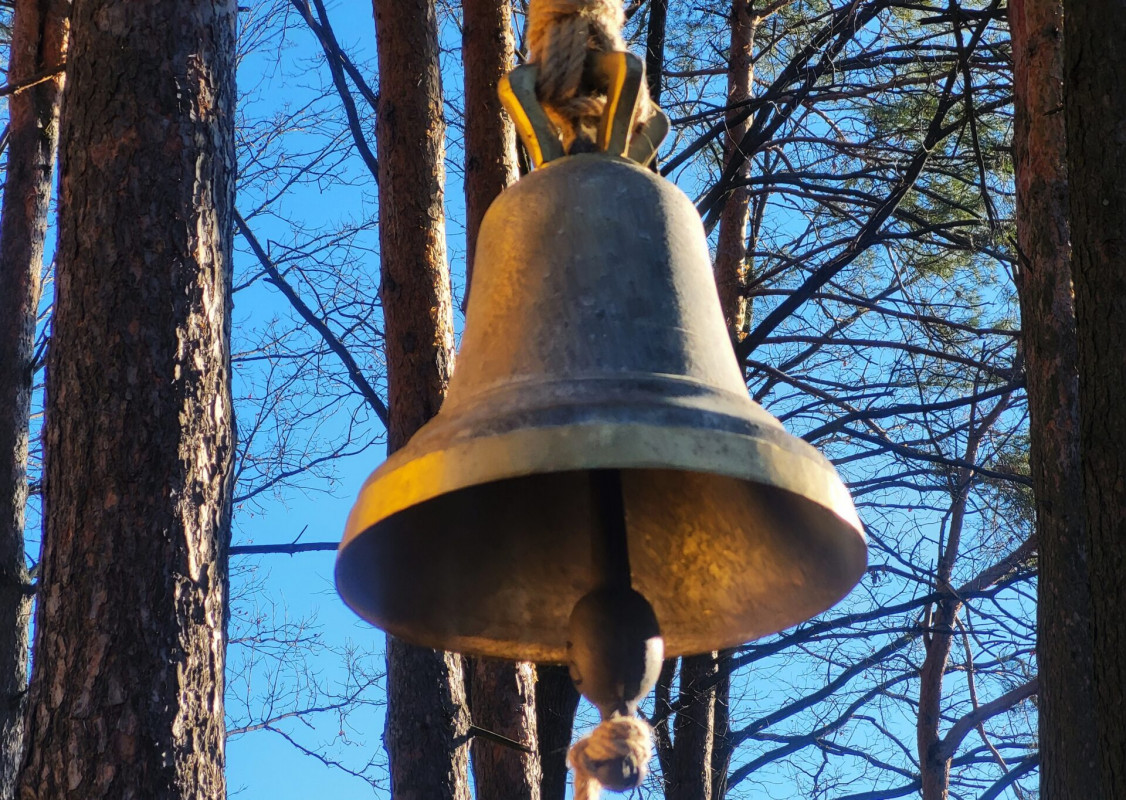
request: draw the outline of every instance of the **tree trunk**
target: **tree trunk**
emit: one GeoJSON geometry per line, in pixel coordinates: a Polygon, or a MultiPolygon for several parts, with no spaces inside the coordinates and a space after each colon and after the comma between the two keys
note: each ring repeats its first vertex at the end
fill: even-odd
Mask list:
{"type": "MultiPolygon", "coordinates": [[[[961,605],[952,595],[939,601],[934,607],[930,625],[930,634],[925,638],[926,654],[920,673],[919,708],[917,722],[917,744],[921,776],[921,800],[945,800],[948,796],[950,759],[939,757],[936,753],[940,739],[940,725],[942,717],[942,699],[943,679],[950,653],[956,617],[961,605]]],[[[959,526],[963,511],[955,511],[959,526]]],[[[965,495],[958,500],[964,508],[965,495]]]]}
{"type": "Polygon", "coordinates": [[[497,87],[499,80],[513,67],[515,42],[511,21],[512,15],[511,0],[463,0],[463,53],[466,118],[465,123],[466,277],[465,305],[468,301],[478,229],[486,211],[498,194],[518,178],[515,128],[500,103],[497,87]]]}
{"type": "Polygon", "coordinates": [[[1074,720],[1095,718],[1087,541],[1082,506],[1082,481],[1079,454],[1078,378],[1067,212],[1066,130],[1062,106],[1062,53],[1063,9],[1060,0],[1010,0],[1009,12],[1014,64],[1014,159],[1019,270],[1016,283],[1020,300],[1022,340],[1030,418],[1030,459],[1036,502],[1039,579],[1038,618],[1040,781],[1042,797],[1065,800],[1100,796],[1093,726],[1075,725],[1074,720]]]}
{"type": "MultiPolygon", "coordinates": [[[[389,402],[388,450],[392,452],[405,444],[412,434],[439,410],[453,364],[452,300],[446,259],[443,202],[444,166],[444,126],[435,7],[429,0],[373,0],[381,87],[376,131],[379,170],[381,285],[389,402]]],[[[392,795],[397,800],[468,800],[468,717],[461,657],[418,647],[387,637],[388,699],[385,739],[390,764],[392,795]]]]}
{"type": "Polygon", "coordinates": [[[946,539],[936,570],[935,587],[945,595],[928,612],[929,618],[924,624],[925,657],[919,676],[920,685],[917,724],[917,749],[920,767],[922,800],[944,800],[948,797],[950,760],[937,754],[941,731],[943,678],[949,659],[957,617],[962,605],[950,585],[953,566],[957,556],[972,476],[968,469],[962,468],[957,476],[959,485],[953,493],[946,539]]]}
{"type": "Polygon", "coordinates": [[[236,6],[166,0],[141,4],[75,3],[62,114],[60,214],[54,323],[47,370],[45,525],[26,750],[20,777],[21,798],[220,798],[224,796],[224,635],[233,443],[229,350],[231,241],[234,182],[234,58],[236,6]]]}
{"type": "MultiPolygon", "coordinates": [[[[728,329],[737,341],[745,336],[749,326],[748,303],[745,295],[747,284],[747,229],[750,218],[750,189],[745,185],[737,185],[731,192],[720,216],[714,269],[722,308],[728,329]]],[[[731,33],[728,74],[727,115],[731,121],[724,144],[725,160],[731,161],[747,131],[751,120],[737,121],[745,103],[751,99],[754,65],[752,52],[757,21],[752,0],[733,0],[730,18],[731,33]]],[[[741,159],[742,165],[734,179],[735,184],[745,181],[750,176],[751,160],[741,159]]]]}
{"type": "Polygon", "coordinates": [[[712,796],[716,690],[714,683],[718,666],[715,652],[682,658],[680,664],[680,689],[674,725],[673,752],[671,762],[671,775],[666,776],[666,800],[706,800],[712,796]]]}
{"type": "Polygon", "coordinates": [[[656,105],[660,104],[663,87],[664,59],[668,5],[668,0],[649,0],[649,16],[646,35],[646,56],[645,60],[647,84],[652,102],[656,105]]]}
{"type": "MultiPolygon", "coordinates": [[[[58,133],[59,99],[62,75],[9,96],[9,140],[0,227],[0,798],[13,797],[23,744],[31,599],[30,579],[25,565],[24,530],[28,491],[27,468],[36,322],[40,296],[42,263],[58,133]]],[[[70,5],[62,0],[17,0],[13,13],[8,83],[16,86],[63,66],[70,5]]]]}
{"type": "Polygon", "coordinates": [[[470,663],[470,707],[475,727],[502,736],[526,750],[477,734],[472,738],[471,751],[476,800],[539,800],[541,775],[537,749],[535,694],[536,668],[530,663],[472,659],[470,663]]]}
{"type": "Polygon", "coordinates": [[[538,665],[535,692],[535,702],[541,771],[541,800],[564,800],[567,784],[567,769],[566,759],[572,735],[573,722],[579,699],[579,694],[570,677],[567,667],[556,665],[538,665]]]}
{"type": "MultiPolygon", "coordinates": [[[[939,540],[938,557],[934,574],[934,590],[942,595],[941,599],[927,609],[927,618],[922,624],[926,654],[919,675],[920,686],[916,728],[922,800],[947,800],[949,793],[950,773],[952,753],[943,753],[940,747],[943,706],[943,680],[949,660],[956,625],[963,601],[951,583],[956,562],[960,554],[961,538],[975,474],[971,467],[960,467],[952,477],[951,501],[943,538],[939,540]]],[[[962,459],[965,464],[976,464],[981,441],[1008,406],[1010,395],[1004,395],[978,423],[971,415],[966,444],[962,459]]]]}
{"type": "MultiPolygon", "coordinates": [[[[496,89],[499,79],[512,68],[514,57],[514,36],[511,23],[512,9],[510,0],[466,0],[463,5],[463,53],[466,117],[465,131],[466,277],[465,303],[468,302],[478,229],[484,214],[496,196],[518,178],[515,129],[500,103],[496,89]]],[[[470,706],[474,725],[529,747],[529,753],[479,735],[470,744],[476,800],[540,800],[540,768],[536,751],[536,721],[534,699],[535,670],[532,664],[482,660],[469,662],[470,706]]]]}
{"type": "Polygon", "coordinates": [[[713,723],[714,737],[712,756],[712,789],[711,800],[722,800],[726,796],[728,783],[727,779],[733,750],[730,725],[730,688],[734,649],[719,651],[717,668],[719,681],[715,690],[716,697],[713,723]]]}
{"type": "MultiPolygon", "coordinates": [[[[1123,412],[1123,398],[1126,394],[1126,359],[1121,348],[1126,339],[1126,97],[1126,18],[1121,3],[1090,1],[1068,6],[1065,43],[1065,100],[1073,275],[1078,350],[1080,434],[1093,618],[1093,666],[1098,764],[1102,784],[1097,797],[1126,797],[1126,658],[1126,583],[1121,579],[1126,566],[1126,416],[1123,412]]],[[[1084,716],[1074,722],[1087,724],[1084,716]]]]}
{"type": "Polygon", "coordinates": [[[674,715],[673,710],[672,687],[676,676],[677,658],[664,659],[654,690],[654,713],[651,719],[654,735],[655,750],[662,777],[662,785],[666,792],[674,777],[674,754],[672,738],[672,730],[674,715]]]}

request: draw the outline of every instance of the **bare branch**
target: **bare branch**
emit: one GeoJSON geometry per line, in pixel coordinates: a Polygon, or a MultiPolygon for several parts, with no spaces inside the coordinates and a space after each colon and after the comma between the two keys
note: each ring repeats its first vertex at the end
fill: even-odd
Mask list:
{"type": "Polygon", "coordinates": [[[285,280],[249,227],[237,209],[235,215],[236,226],[251,248],[263,268],[269,276],[270,282],[278,288],[302,318],[317,332],[328,347],[339,357],[355,387],[364,398],[383,424],[387,426],[389,419],[387,406],[367,381],[357,363],[347,348],[319,317],[310,309],[285,280]]]}
{"type": "Polygon", "coordinates": [[[937,743],[933,752],[937,760],[945,760],[951,758],[964,738],[979,724],[992,717],[1005,712],[1039,691],[1039,678],[1034,678],[987,703],[980,706],[954,723],[943,738],[937,743]]]}

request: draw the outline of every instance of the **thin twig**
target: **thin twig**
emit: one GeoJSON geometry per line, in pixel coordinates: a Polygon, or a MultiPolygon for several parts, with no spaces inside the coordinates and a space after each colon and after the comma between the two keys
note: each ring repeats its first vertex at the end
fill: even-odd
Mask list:
{"type": "Polygon", "coordinates": [[[250,246],[271,281],[283,294],[302,318],[320,335],[325,343],[339,358],[344,365],[353,384],[376,414],[385,427],[389,424],[389,415],[387,406],[364,376],[357,362],[342,342],[297,294],[295,290],[287,283],[240,213],[235,209],[235,222],[240,233],[250,246]]]}

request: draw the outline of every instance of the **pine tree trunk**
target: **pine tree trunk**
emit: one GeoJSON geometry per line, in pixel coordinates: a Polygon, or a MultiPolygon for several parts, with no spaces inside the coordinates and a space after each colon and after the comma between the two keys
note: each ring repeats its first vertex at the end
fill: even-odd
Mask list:
{"type": "MultiPolygon", "coordinates": [[[[950,760],[936,755],[941,733],[943,679],[950,653],[956,617],[960,605],[954,597],[947,596],[935,604],[929,628],[930,632],[925,641],[926,655],[919,674],[920,687],[917,723],[917,750],[920,764],[921,800],[948,800],[950,760]]],[[[960,526],[961,513],[955,512],[958,516],[957,522],[960,526]]]]}
{"type": "MultiPolygon", "coordinates": [[[[750,217],[750,190],[746,185],[733,188],[720,216],[714,269],[721,305],[728,328],[736,340],[745,336],[749,325],[748,302],[746,297],[747,279],[747,230],[750,217]]],[[[752,0],[733,0],[730,17],[730,44],[727,99],[729,120],[735,118],[751,98],[754,71],[753,46],[757,22],[752,0]]],[[[730,124],[724,144],[725,158],[730,161],[749,127],[750,119],[730,124]]],[[[735,178],[735,182],[744,181],[750,176],[751,159],[746,159],[735,178]]]]}
{"type": "MultiPolygon", "coordinates": [[[[919,699],[916,726],[922,800],[948,800],[952,756],[943,752],[940,746],[941,740],[943,681],[949,660],[958,616],[963,602],[952,586],[955,565],[961,553],[961,540],[975,473],[970,467],[961,467],[950,478],[950,503],[934,573],[934,590],[943,596],[927,610],[927,618],[923,624],[925,650],[926,654],[919,674],[919,699]]],[[[976,464],[981,441],[1008,406],[1008,398],[1003,398],[978,421],[971,417],[962,459],[965,464],[976,464]]]]}
{"type": "Polygon", "coordinates": [[[234,182],[234,55],[236,6],[166,0],[141,4],[75,3],[61,122],[59,238],[54,323],[47,370],[45,532],[36,618],[34,675],[30,686],[27,749],[20,775],[21,798],[220,798],[224,796],[224,635],[233,443],[229,349],[231,234],[234,182]]]}
{"type": "Polygon", "coordinates": [[[574,716],[579,702],[579,694],[570,677],[567,667],[556,665],[538,665],[535,692],[535,704],[537,719],[538,748],[541,764],[541,800],[565,800],[568,769],[566,759],[572,734],[574,716]]]}
{"type": "MultiPolygon", "coordinates": [[[[31,602],[30,579],[25,565],[24,530],[28,483],[28,438],[34,368],[34,341],[41,286],[40,280],[58,134],[59,99],[62,74],[9,97],[9,139],[0,231],[0,798],[13,797],[23,744],[31,602]]],[[[17,0],[13,13],[8,85],[22,84],[63,66],[70,5],[62,0],[17,0]]]]}
{"type": "MultiPolygon", "coordinates": [[[[465,105],[468,110],[465,123],[466,289],[464,302],[468,302],[478,229],[484,214],[497,195],[518,178],[515,128],[502,108],[496,89],[499,79],[512,68],[514,57],[514,36],[511,23],[512,9],[510,0],[465,0],[462,10],[465,105]]],[[[535,669],[531,664],[483,660],[469,661],[470,707],[474,725],[528,747],[533,752],[525,752],[476,735],[470,745],[476,800],[540,800],[540,765],[536,752],[535,669]]]]}
{"type": "Polygon", "coordinates": [[[511,20],[512,10],[511,0],[463,0],[463,55],[466,116],[465,121],[466,277],[466,304],[471,283],[478,229],[486,211],[498,194],[518,178],[515,128],[500,103],[497,87],[499,80],[513,67],[515,43],[511,20]]]}
{"type": "MultiPolygon", "coordinates": [[[[444,172],[444,123],[435,7],[429,0],[373,0],[380,76],[380,94],[376,135],[379,166],[381,281],[390,416],[388,451],[399,449],[440,408],[453,363],[452,299],[446,258],[443,202],[444,172]]],[[[468,800],[468,718],[461,656],[421,648],[387,637],[388,699],[385,739],[390,764],[392,796],[397,800],[468,800]]]]}
{"type": "Polygon", "coordinates": [[[539,800],[541,774],[537,749],[535,694],[536,669],[532,664],[525,662],[509,662],[473,659],[471,663],[470,706],[474,725],[525,747],[526,751],[477,735],[472,739],[471,752],[476,800],[539,800]]]}
{"type": "Polygon", "coordinates": [[[674,725],[673,752],[671,762],[672,774],[666,777],[666,800],[706,800],[712,796],[713,775],[714,733],[716,695],[714,680],[717,675],[717,660],[715,652],[681,658],[680,669],[680,691],[674,725]]]}
{"type": "Polygon", "coordinates": [[[646,29],[646,56],[645,60],[647,84],[652,103],[660,105],[664,80],[664,59],[668,6],[668,0],[649,0],[649,17],[646,29]]]}
{"type": "Polygon", "coordinates": [[[728,776],[733,749],[730,725],[730,691],[734,649],[719,651],[717,660],[718,682],[715,691],[716,696],[713,721],[714,739],[712,755],[712,789],[711,800],[723,800],[727,794],[728,776]]]}
{"type": "MultiPolygon", "coordinates": [[[[1097,761],[1102,785],[1096,797],[1126,797],[1126,626],[1126,414],[1122,411],[1126,388],[1126,359],[1122,350],[1126,337],[1126,93],[1126,15],[1121,3],[1092,0],[1067,6],[1064,99],[1067,134],[1067,160],[1079,379],[1080,449],[1083,473],[1093,624],[1093,663],[1097,761]]],[[[1083,725],[1090,719],[1082,716],[1073,722],[1083,725]]]]}
{"type": "Polygon", "coordinates": [[[1010,0],[1009,12],[1014,64],[1014,159],[1019,270],[1017,279],[1030,420],[1030,459],[1036,502],[1039,579],[1038,618],[1040,781],[1042,797],[1063,800],[1100,796],[1093,726],[1075,725],[1075,720],[1094,718],[1091,612],[1087,571],[1088,555],[1083,509],[1077,499],[1083,495],[1079,450],[1078,377],[1067,214],[1066,130],[1062,106],[1062,61],[1063,8],[1060,0],[1010,0]]]}

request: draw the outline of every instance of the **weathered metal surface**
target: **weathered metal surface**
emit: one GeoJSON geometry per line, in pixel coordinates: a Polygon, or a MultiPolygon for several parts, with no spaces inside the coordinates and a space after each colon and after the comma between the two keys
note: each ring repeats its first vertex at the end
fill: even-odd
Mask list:
{"type": "Polygon", "coordinates": [[[701,224],[692,203],[675,186],[626,159],[596,154],[558,158],[520,180],[499,197],[482,222],[464,338],[446,402],[440,413],[369,478],[349,519],[337,563],[337,585],[346,602],[366,619],[411,642],[480,655],[564,662],[569,613],[594,585],[591,538],[596,507],[589,471],[621,469],[632,585],[655,609],[668,655],[696,653],[742,643],[802,621],[837,602],[862,575],[866,562],[865,538],[848,493],[828,461],[750,400],[725,330],[701,224]]]}

